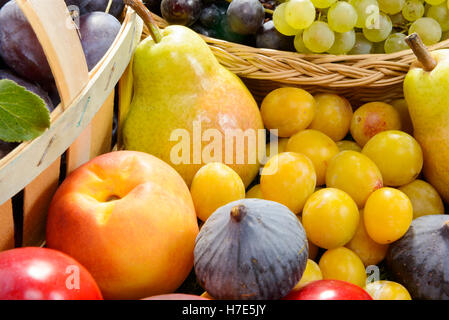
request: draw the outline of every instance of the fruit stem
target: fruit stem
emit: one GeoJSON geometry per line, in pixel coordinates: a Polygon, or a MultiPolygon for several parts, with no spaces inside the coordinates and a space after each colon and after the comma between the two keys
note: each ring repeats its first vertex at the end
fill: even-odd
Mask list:
{"type": "Polygon", "coordinates": [[[105,13],[109,13],[113,0],[109,0],[107,7],[105,11],[105,13]]]}
{"type": "Polygon", "coordinates": [[[230,212],[231,217],[235,222],[239,222],[246,216],[247,212],[247,210],[245,206],[240,204],[241,205],[234,206],[231,210],[231,214],[230,212]]]}
{"type": "Polygon", "coordinates": [[[437,64],[436,60],[432,57],[429,51],[423,43],[421,39],[417,33],[412,33],[414,34],[409,35],[405,40],[411,49],[412,49],[418,60],[423,66],[425,71],[431,72],[429,71],[431,71],[435,68],[437,64]]]}
{"type": "Polygon", "coordinates": [[[134,9],[139,16],[141,17],[145,24],[148,28],[151,36],[155,43],[159,43],[161,41],[162,37],[162,36],[159,29],[154,21],[154,20],[151,13],[140,0],[124,0],[124,3],[134,9]]]}

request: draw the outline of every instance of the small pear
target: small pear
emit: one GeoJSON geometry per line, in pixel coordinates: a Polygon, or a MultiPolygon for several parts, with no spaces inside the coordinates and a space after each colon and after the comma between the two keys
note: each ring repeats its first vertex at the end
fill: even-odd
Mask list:
{"type": "Polygon", "coordinates": [[[409,109],[410,115],[413,125],[415,137],[422,147],[424,158],[424,174],[427,180],[435,187],[446,202],[449,202],[449,50],[439,50],[435,51],[430,54],[416,35],[406,39],[417,55],[419,60],[413,63],[404,81],[404,93],[409,109]]]}
{"type": "Polygon", "coordinates": [[[212,52],[203,39],[188,27],[173,25],[161,31],[160,37],[155,37],[156,41],[150,37],[141,42],[135,53],[133,66],[134,86],[134,95],[123,128],[123,141],[125,149],[147,152],[158,157],[173,166],[181,175],[189,186],[196,172],[207,162],[224,162],[239,174],[247,187],[258,173],[259,164],[254,154],[254,143],[245,145],[241,150],[235,141],[233,148],[226,148],[225,139],[230,138],[226,131],[232,128],[237,135],[236,141],[240,139],[245,140],[245,134],[251,133],[257,135],[258,130],[264,128],[258,106],[251,94],[239,78],[219,64],[212,52]],[[185,133],[188,137],[189,141],[183,141],[185,133]]]}

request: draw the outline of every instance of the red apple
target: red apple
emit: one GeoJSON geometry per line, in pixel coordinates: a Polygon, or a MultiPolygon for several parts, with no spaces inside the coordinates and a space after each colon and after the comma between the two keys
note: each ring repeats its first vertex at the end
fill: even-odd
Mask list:
{"type": "Polygon", "coordinates": [[[185,280],[193,267],[193,251],[198,229],[197,220],[190,192],[181,176],[171,167],[160,159],[145,153],[130,151],[118,151],[99,156],[77,169],[67,177],[57,191],[50,205],[47,226],[47,245],[71,255],[88,269],[99,284],[105,299],[139,299],[155,295],[174,292],[185,280]]]}
{"type": "Polygon", "coordinates": [[[50,249],[34,247],[28,247],[8,250],[0,253],[0,300],[102,300],[102,295],[95,281],[89,272],[85,268],[72,258],[60,252],[50,249]]]}
{"type": "Polygon", "coordinates": [[[298,291],[293,291],[283,298],[283,300],[373,300],[371,296],[366,291],[360,287],[348,282],[337,280],[319,280],[310,283],[298,291]]]}
{"type": "Polygon", "coordinates": [[[171,294],[167,294],[154,296],[142,299],[145,300],[210,300],[200,296],[188,294],[177,293],[173,293],[171,294]]]}

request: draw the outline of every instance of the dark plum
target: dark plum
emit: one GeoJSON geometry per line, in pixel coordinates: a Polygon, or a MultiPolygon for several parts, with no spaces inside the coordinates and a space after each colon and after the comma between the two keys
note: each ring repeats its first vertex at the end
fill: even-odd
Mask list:
{"type": "Polygon", "coordinates": [[[0,159],[2,159],[4,157],[15,148],[18,144],[16,143],[11,143],[0,140],[0,159]]]}
{"type": "MultiPolygon", "coordinates": [[[[78,6],[80,10],[80,16],[91,12],[98,11],[105,12],[108,6],[109,0],[65,0],[67,6],[71,5],[78,6]]],[[[113,0],[110,8],[109,13],[117,18],[121,16],[124,8],[124,4],[123,0],[113,0]]]]}
{"type": "Polygon", "coordinates": [[[219,25],[222,18],[223,14],[222,10],[217,6],[214,4],[212,4],[202,9],[202,11],[199,19],[202,25],[207,28],[215,28],[219,25]]]}
{"type": "Polygon", "coordinates": [[[264,8],[262,4],[257,0],[233,0],[229,6],[227,12],[227,19],[232,31],[236,33],[246,35],[251,34],[255,34],[263,24],[265,16],[264,8]]]}
{"type": "Polygon", "coordinates": [[[32,83],[19,77],[8,70],[0,70],[0,80],[7,79],[15,82],[19,85],[24,87],[29,91],[33,92],[34,93],[42,98],[46,104],[46,105],[50,112],[54,109],[54,106],[47,92],[40,87],[39,85],[35,84],[32,83]]]}
{"type": "Polygon", "coordinates": [[[161,12],[164,19],[171,24],[175,24],[189,26],[196,22],[200,16],[202,7],[201,0],[162,0],[161,5],[161,12]]]}
{"type": "Polygon", "coordinates": [[[19,75],[24,78],[40,84],[45,87],[53,82],[53,76],[45,55],[43,50],[34,32],[15,0],[12,0],[4,5],[0,11],[0,54],[7,65],[19,75]]]}
{"type": "Polygon", "coordinates": [[[217,29],[217,38],[231,42],[238,43],[242,44],[247,42],[248,41],[248,37],[244,35],[236,33],[232,31],[228,22],[228,20],[225,15],[224,17],[221,21],[219,26],[217,29]]]}
{"type": "Polygon", "coordinates": [[[195,23],[195,24],[191,26],[191,29],[198,33],[208,37],[212,37],[213,38],[217,36],[217,34],[215,30],[211,29],[209,29],[198,23],[195,23]]]}
{"type": "Polygon", "coordinates": [[[88,66],[88,70],[92,70],[101,59],[110,47],[111,46],[120,30],[121,26],[120,22],[112,15],[102,12],[91,12],[80,17],[80,30],[81,42],[88,66]]]}
{"type": "Polygon", "coordinates": [[[293,39],[280,33],[275,29],[274,24],[272,20],[270,20],[261,27],[256,35],[256,47],[261,48],[265,48],[279,50],[291,50],[292,48],[293,39]]]}

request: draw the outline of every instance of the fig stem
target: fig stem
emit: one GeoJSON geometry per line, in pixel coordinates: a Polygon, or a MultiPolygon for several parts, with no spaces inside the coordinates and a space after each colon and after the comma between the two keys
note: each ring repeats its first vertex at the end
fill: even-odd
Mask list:
{"type": "Polygon", "coordinates": [[[134,9],[139,16],[141,17],[145,24],[148,28],[151,36],[155,43],[159,43],[161,41],[162,37],[162,36],[159,29],[154,21],[154,20],[151,13],[145,6],[142,1],[138,0],[124,0],[124,3],[134,9]]]}
{"type": "Polygon", "coordinates": [[[406,37],[405,41],[413,51],[416,56],[418,60],[423,66],[425,71],[431,72],[437,65],[436,61],[431,55],[429,51],[426,47],[417,33],[414,33],[406,37]]]}
{"type": "Polygon", "coordinates": [[[234,206],[231,210],[231,214],[230,212],[231,217],[234,221],[239,222],[246,216],[247,212],[247,208],[243,205],[239,204],[241,205],[234,206]]]}

